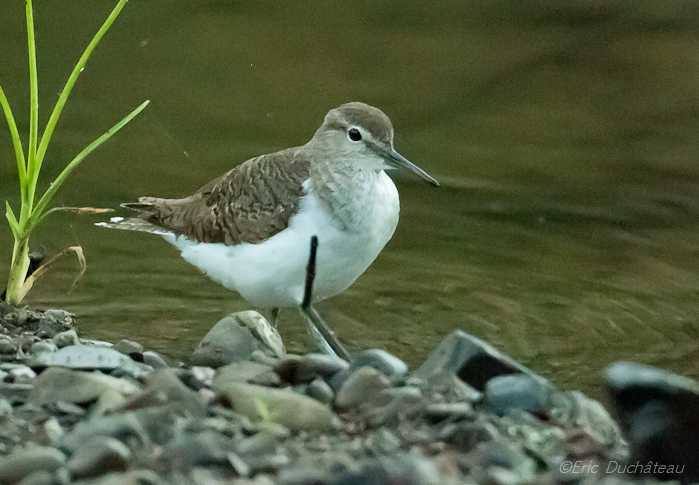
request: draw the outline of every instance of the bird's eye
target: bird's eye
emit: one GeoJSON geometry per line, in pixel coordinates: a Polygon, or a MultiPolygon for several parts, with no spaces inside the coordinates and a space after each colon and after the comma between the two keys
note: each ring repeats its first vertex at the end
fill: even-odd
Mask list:
{"type": "Polygon", "coordinates": [[[362,137],[360,131],[356,128],[351,128],[348,132],[349,139],[356,142],[361,140],[362,137]]]}

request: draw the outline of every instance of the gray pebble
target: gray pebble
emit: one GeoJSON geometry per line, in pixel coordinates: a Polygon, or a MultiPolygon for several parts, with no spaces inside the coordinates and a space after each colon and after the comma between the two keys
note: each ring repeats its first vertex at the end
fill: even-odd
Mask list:
{"type": "Polygon", "coordinates": [[[354,359],[350,367],[350,372],[365,366],[373,367],[385,376],[390,378],[394,376],[407,374],[408,368],[407,364],[397,357],[389,353],[382,349],[368,349],[353,355],[354,359]]]}
{"type": "Polygon", "coordinates": [[[244,311],[231,314],[216,323],[196,347],[190,359],[192,364],[217,368],[230,363],[250,360],[252,353],[256,350],[260,350],[274,357],[281,357],[285,352],[281,338],[276,330],[256,311],[244,311]]]}
{"type": "Polygon", "coordinates": [[[277,423],[283,425],[293,432],[304,431],[331,431],[334,427],[334,417],[332,411],[328,407],[309,397],[301,395],[289,389],[279,389],[237,382],[229,382],[219,386],[213,385],[219,399],[228,403],[237,412],[246,416],[254,421],[261,422],[277,423]]]}
{"type": "Polygon", "coordinates": [[[34,379],[34,387],[29,396],[30,401],[38,405],[52,403],[58,401],[63,401],[67,403],[87,403],[98,399],[100,395],[109,389],[116,391],[123,395],[130,395],[135,394],[141,390],[137,385],[125,379],[120,379],[97,372],[87,372],[77,371],[60,367],[52,367],[42,372],[40,376],[34,379]]]}
{"type": "Polygon", "coordinates": [[[335,396],[333,391],[329,384],[327,384],[324,380],[320,378],[316,378],[307,386],[306,390],[306,394],[324,404],[331,404],[335,396]]]}
{"type": "Polygon", "coordinates": [[[281,382],[279,375],[269,366],[255,362],[249,361],[243,361],[226,365],[217,369],[214,376],[212,385],[216,386],[220,386],[228,382],[245,382],[262,385],[271,386],[279,386],[281,382]]]}
{"type": "Polygon", "coordinates": [[[352,374],[344,383],[337,394],[335,402],[336,407],[340,409],[345,409],[357,406],[376,396],[382,391],[390,386],[388,379],[378,371],[372,367],[362,367],[352,374]]]}
{"type": "Polygon", "coordinates": [[[55,485],[54,474],[47,471],[41,471],[34,472],[27,476],[22,479],[17,485],[55,485]]]}
{"type": "Polygon", "coordinates": [[[68,462],[68,468],[74,478],[90,478],[102,475],[109,472],[126,471],[128,467],[131,456],[131,451],[121,441],[108,437],[97,437],[88,441],[73,454],[68,462]]]}
{"type": "Polygon", "coordinates": [[[317,377],[328,379],[338,372],[349,367],[349,363],[342,359],[326,354],[312,353],[304,356],[299,360],[296,369],[293,383],[306,383],[311,381],[317,377]]]}
{"type": "Polygon", "coordinates": [[[127,355],[134,353],[143,353],[143,347],[140,343],[126,339],[122,339],[113,346],[113,349],[127,355]]]}
{"type": "Polygon", "coordinates": [[[165,359],[159,354],[153,351],[144,351],[143,354],[143,363],[155,369],[168,368],[169,366],[165,359]]]}
{"type": "Polygon", "coordinates": [[[486,385],[484,395],[484,401],[490,410],[499,416],[503,416],[513,411],[523,411],[538,416],[544,417],[549,414],[550,398],[552,387],[532,378],[527,375],[508,375],[492,378],[486,385]]]}
{"type": "Polygon", "coordinates": [[[10,337],[2,335],[0,338],[0,354],[9,355],[13,354],[17,351],[17,347],[14,341],[10,337]]]}
{"type": "Polygon", "coordinates": [[[57,345],[51,340],[41,340],[32,344],[30,349],[30,353],[35,354],[47,352],[49,353],[57,351],[58,349],[57,345]]]}
{"type": "Polygon", "coordinates": [[[29,367],[22,365],[9,371],[10,377],[14,383],[28,383],[32,381],[36,377],[36,373],[29,367]]]}
{"type": "Polygon", "coordinates": [[[40,471],[52,472],[62,466],[66,461],[66,457],[62,452],[54,448],[37,446],[32,448],[16,451],[10,455],[0,458],[0,483],[7,483],[11,484],[19,481],[23,478],[35,472],[40,471]]]}
{"type": "Polygon", "coordinates": [[[53,341],[59,349],[70,346],[76,345],[80,345],[80,341],[77,334],[75,330],[70,330],[59,333],[53,337],[53,341]]]}

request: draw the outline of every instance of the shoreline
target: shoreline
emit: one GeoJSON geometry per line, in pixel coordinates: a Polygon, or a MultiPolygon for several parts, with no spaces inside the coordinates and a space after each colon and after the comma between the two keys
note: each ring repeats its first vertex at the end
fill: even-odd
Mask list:
{"type": "Polygon", "coordinates": [[[228,315],[211,328],[186,364],[171,365],[162,356],[126,339],[113,344],[80,339],[74,317],[64,310],[15,310],[1,304],[0,315],[0,483],[45,484],[299,484],[603,483],[629,483],[677,480],[687,484],[699,479],[692,417],[678,428],[657,416],[676,417],[699,402],[696,382],[661,370],[621,362],[609,368],[606,385],[614,404],[614,420],[601,404],[578,391],[560,391],[548,381],[475,337],[457,330],[446,337],[417,369],[410,369],[400,359],[378,348],[353,353],[353,363],[322,354],[288,355],[276,330],[258,312],[248,311],[228,315]],[[675,446],[668,455],[666,442],[675,446]]]}

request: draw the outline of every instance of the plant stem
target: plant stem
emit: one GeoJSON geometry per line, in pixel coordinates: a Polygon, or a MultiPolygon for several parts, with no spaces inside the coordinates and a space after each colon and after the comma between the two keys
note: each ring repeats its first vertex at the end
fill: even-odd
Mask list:
{"type": "Polygon", "coordinates": [[[21,237],[15,239],[13,250],[12,263],[7,288],[6,299],[7,303],[14,306],[20,303],[29,288],[25,289],[24,285],[30,262],[28,255],[29,253],[28,237],[21,237]]]}

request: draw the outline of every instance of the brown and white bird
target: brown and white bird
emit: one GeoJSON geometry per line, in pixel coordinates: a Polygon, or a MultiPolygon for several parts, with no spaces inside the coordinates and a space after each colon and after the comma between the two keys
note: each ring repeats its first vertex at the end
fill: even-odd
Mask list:
{"type": "Polygon", "coordinates": [[[393,145],[394,131],[390,120],[381,110],[360,102],[352,102],[330,110],[310,141],[304,145],[250,159],[209,183],[190,196],[179,200],[140,196],[139,202],[122,205],[139,212],[137,218],[114,218],[101,226],[159,234],[180,250],[183,258],[226,287],[237,291],[248,301],[259,308],[272,309],[275,316],[280,307],[299,307],[303,302],[311,236],[318,236],[317,257],[312,302],[320,301],[344,291],[366,270],[393,235],[399,216],[399,196],[395,186],[384,170],[406,167],[436,187],[439,182],[395,151],[393,145]]]}

